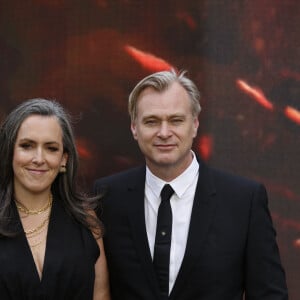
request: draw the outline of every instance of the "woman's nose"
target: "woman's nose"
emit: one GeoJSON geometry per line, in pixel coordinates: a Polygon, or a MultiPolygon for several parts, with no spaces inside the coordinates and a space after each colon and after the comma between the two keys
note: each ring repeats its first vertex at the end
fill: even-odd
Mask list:
{"type": "Polygon", "coordinates": [[[33,157],[32,161],[37,164],[41,164],[43,163],[45,159],[44,160],[44,155],[42,149],[36,149],[36,150],[33,157]]]}

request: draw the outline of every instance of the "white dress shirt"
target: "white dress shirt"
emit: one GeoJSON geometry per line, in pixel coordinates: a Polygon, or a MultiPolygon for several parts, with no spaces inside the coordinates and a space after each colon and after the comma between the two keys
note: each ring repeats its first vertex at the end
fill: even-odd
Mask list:
{"type": "MultiPolygon", "coordinates": [[[[192,162],[184,172],[169,183],[173,187],[174,193],[170,200],[172,211],[172,231],[170,257],[169,284],[169,293],[172,289],[181,265],[184,256],[190,222],[192,207],[199,174],[199,165],[194,153],[192,162]]],[[[161,191],[166,182],[155,176],[147,167],[146,170],[145,198],[145,221],[149,245],[152,257],[153,258],[156,231],[157,215],[159,206],[161,201],[160,194],[161,191]]]]}

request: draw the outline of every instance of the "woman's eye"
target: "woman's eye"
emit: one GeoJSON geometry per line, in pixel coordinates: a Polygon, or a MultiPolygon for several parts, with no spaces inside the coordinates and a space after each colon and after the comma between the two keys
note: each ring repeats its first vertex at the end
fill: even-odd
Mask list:
{"type": "Polygon", "coordinates": [[[32,145],[29,143],[24,143],[20,144],[20,147],[24,149],[28,149],[31,148],[32,145]]]}
{"type": "Polygon", "coordinates": [[[48,147],[48,148],[51,152],[55,152],[59,150],[57,147],[48,147]]]}

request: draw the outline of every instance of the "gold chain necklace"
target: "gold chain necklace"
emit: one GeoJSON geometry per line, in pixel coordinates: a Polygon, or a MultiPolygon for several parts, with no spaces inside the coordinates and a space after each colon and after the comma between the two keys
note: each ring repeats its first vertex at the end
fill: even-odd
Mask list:
{"type": "Polygon", "coordinates": [[[31,210],[26,208],[26,207],[16,200],[15,199],[16,205],[18,210],[26,214],[27,215],[36,215],[40,214],[45,211],[51,206],[53,197],[52,198],[52,193],[50,193],[48,202],[45,207],[42,208],[37,210],[31,210]]]}
{"type": "Polygon", "coordinates": [[[35,232],[28,234],[26,234],[27,238],[29,239],[33,239],[40,236],[43,232],[47,229],[45,225],[44,227],[40,228],[40,230],[38,230],[35,232]]]}
{"type": "Polygon", "coordinates": [[[47,238],[44,238],[34,244],[33,242],[32,244],[28,242],[30,247],[30,248],[34,248],[42,244],[46,239],[47,238]]]}
{"type": "Polygon", "coordinates": [[[44,227],[49,220],[50,216],[50,212],[49,214],[45,220],[39,225],[36,227],[32,229],[26,230],[24,230],[25,234],[28,235],[32,234],[38,231],[44,227]]]}
{"type": "Polygon", "coordinates": [[[24,231],[27,237],[28,238],[32,237],[36,234],[34,233],[39,233],[48,222],[50,218],[52,203],[53,198],[51,193],[50,193],[49,197],[49,201],[47,205],[47,206],[39,210],[27,210],[29,211],[28,216],[29,214],[33,214],[35,215],[41,213],[41,211],[45,211],[49,209],[49,212],[47,216],[42,222],[41,224],[36,227],[31,229],[25,230],[24,231]]]}
{"type": "Polygon", "coordinates": [[[42,244],[46,239],[47,235],[45,235],[41,234],[45,231],[46,227],[43,227],[41,230],[35,233],[28,235],[26,235],[28,242],[28,243],[31,248],[36,247],[42,244]]]}

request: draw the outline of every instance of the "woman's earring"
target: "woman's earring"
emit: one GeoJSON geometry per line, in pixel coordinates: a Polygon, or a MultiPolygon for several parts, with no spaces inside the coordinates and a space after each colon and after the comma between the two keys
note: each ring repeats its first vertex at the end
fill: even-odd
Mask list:
{"type": "Polygon", "coordinates": [[[65,165],[61,165],[60,169],[60,173],[66,173],[66,166],[65,165]]]}

